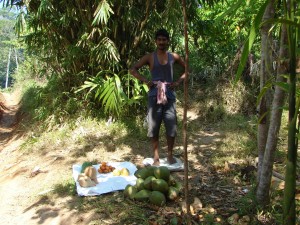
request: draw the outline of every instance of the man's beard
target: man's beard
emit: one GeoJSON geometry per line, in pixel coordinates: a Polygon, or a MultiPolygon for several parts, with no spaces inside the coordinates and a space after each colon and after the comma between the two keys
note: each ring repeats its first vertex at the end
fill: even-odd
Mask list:
{"type": "Polygon", "coordinates": [[[158,49],[161,50],[167,50],[168,49],[168,45],[158,45],[158,49]]]}

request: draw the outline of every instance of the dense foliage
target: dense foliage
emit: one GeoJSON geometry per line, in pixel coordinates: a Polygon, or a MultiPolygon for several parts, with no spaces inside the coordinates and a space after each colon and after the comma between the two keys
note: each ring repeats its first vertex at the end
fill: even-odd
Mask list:
{"type": "MultiPolygon", "coordinates": [[[[159,28],[163,27],[170,31],[171,39],[170,50],[179,52],[183,57],[183,23],[181,1],[177,0],[153,1],[148,0],[144,2],[137,1],[109,0],[94,1],[87,4],[84,0],[58,2],[53,0],[43,1],[35,0],[33,1],[2,1],[8,5],[13,4],[18,6],[19,10],[15,29],[20,37],[26,44],[28,56],[35,58],[39,65],[39,74],[50,81],[47,86],[54,85],[47,90],[56,90],[54,95],[62,101],[67,98],[57,96],[57,93],[69,93],[75,98],[79,100],[84,96],[91,102],[95,102],[92,107],[101,108],[106,113],[116,117],[126,114],[133,106],[135,110],[145,110],[145,101],[140,101],[145,95],[147,89],[126,74],[126,70],[139,58],[146,53],[154,50],[154,32],[159,28]],[[120,101],[115,105],[112,100],[120,101]],[[116,83],[116,76],[121,81],[116,83]],[[111,85],[104,85],[105,81],[111,85]]],[[[231,1],[226,4],[216,1],[188,1],[188,13],[190,24],[190,42],[192,79],[197,81],[212,80],[221,75],[228,66],[245,38],[246,34],[245,30],[256,10],[245,3],[240,12],[244,17],[228,17],[222,20],[218,19],[218,15],[230,7],[231,1]],[[215,7],[210,7],[213,2],[215,7]]],[[[148,71],[144,71],[146,76],[148,71]]]]}

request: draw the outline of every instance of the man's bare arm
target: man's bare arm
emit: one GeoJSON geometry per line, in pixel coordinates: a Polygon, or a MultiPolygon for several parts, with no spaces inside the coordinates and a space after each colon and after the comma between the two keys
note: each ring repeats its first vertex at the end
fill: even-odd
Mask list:
{"type": "Polygon", "coordinates": [[[130,73],[139,80],[145,83],[148,83],[148,80],[140,74],[138,70],[142,67],[146,65],[149,65],[149,60],[150,56],[148,55],[143,56],[136,64],[134,64],[130,69],[130,73]]]}

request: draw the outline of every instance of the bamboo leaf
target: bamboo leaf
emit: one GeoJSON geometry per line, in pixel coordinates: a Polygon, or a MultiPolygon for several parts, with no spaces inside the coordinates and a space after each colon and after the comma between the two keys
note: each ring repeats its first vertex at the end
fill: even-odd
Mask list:
{"type": "Polygon", "coordinates": [[[272,87],[272,83],[271,82],[267,82],[267,84],[263,87],[258,96],[257,99],[256,105],[258,105],[263,97],[269,88],[270,89],[272,87]]]}
{"type": "Polygon", "coordinates": [[[226,11],[219,14],[216,19],[216,22],[220,22],[220,21],[225,19],[226,16],[231,16],[235,14],[236,11],[237,13],[238,8],[240,8],[243,3],[244,5],[245,1],[246,0],[239,0],[227,10],[226,11]]]}
{"type": "Polygon", "coordinates": [[[257,125],[258,124],[260,124],[263,119],[270,113],[269,109],[267,112],[263,113],[263,115],[261,115],[258,119],[257,125]]]}
{"type": "Polygon", "coordinates": [[[240,63],[237,71],[235,79],[235,83],[239,80],[243,71],[249,54],[255,39],[262,20],[263,15],[268,4],[269,4],[269,0],[266,0],[259,10],[259,11],[254,20],[250,29],[250,31],[249,36],[244,45],[243,51],[241,57],[240,63]]]}
{"type": "Polygon", "coordinates": [[[279,86],[281,88],[285,91],[288,92],[289,91],[289,87],[290,87],[289,83],[285,82],[276,82],[275,85],[279,86]]]}
{"type": "Polygon", "coordinates": [[[285,24],[290,25],[295,27],[300,28],[300,23],[296,21],[291,20],[283,18],[278,18],[280,19],[271,18],[273,19],[266,20],[263,24],[262,22],[262,26],[264,24],[270,23],[279,24],[285,24]]]}
{"type": "Polygon", "coordinates": [[[100,21],[102,24],[106,24],[110,16],[110,14],[112,14],[114,13],[109,4],[106,0],[102,0],[99,4],[94,14],[94,18],[95,17],[92,23],[92,25],[99,25],[100,21]]]}

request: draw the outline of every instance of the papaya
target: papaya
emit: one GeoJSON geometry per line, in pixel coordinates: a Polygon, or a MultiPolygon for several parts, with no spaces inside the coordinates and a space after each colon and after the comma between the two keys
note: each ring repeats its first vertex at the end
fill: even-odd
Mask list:
{"type": "Polygon", "coordinates": [[[168,191],[169,187],[167,182],[165,180],[161,179],[155,179],[154,181],[153,179],[151,183],[153,184],[151,186],[153,191],[159,191],[163,193],[168,193],[168,191]]]}
{"type": "Polygon", "coordinates": [[[117,170],[114,170],[112,174],[114,175],[112,176],[120,176],[121,174],[121,170],[115,169],[117,170]]]}
{"type": "Polygon", "coordinates": [[[158,206],[164,206],[166,203],[166,198],[164,194],[158,191],[152,191],[149,196],[149,199],[150,203],[151,203],[158,206]]]}
{"type": "Polygon", "coordinates": [[[124,196],[126,197],[130,197],[128,198],[133,199],[135,194],[139,191],[137,189],[136,187],[129,184],[125,187],[124,192],[124,196]]]}
{"type": "Polygon", "coordinates": [[[135,196],[133,196],[135,200],[140,201],[148,201],[151,191],[147,190],[142,190],[138,191],[138,192],[133,195],[135,196]]]}
{"type": "Polygon", "coordinates": [[[167,195],[167,198],[170,200],[175,200],[177,197],[178,199],[179,191],[177,188],[170,186],[172,187],[169,187],[167,195]]]}
{"type": "Polygon", "coordinates": [[[154,176],[150,176],[146,178],[144,182],[144,188],[148,190],[152,190],[152,181],[156,179],[154,176]]]}
{"type": "Polygon", "coordinates": [[[165,166],[159,166],[161,167],[156,167],[154,170],[154,176],[158,179],[164,179],[165,181],[169,181],[170,174],[170,170],[165,166]]]}
{"type": "Polygon", "coordinates": [[[149,172],[147,167],[143,167],[145,168],[141,168],[136,171],[135,171],[134,175],[138,178],[146,179],[149,175],[149,172]]]}
{"type": "Polygon", "coordinates": [[[120,171],[120,175],[123,176],[129,176],[130,174],[129,170],[126,168],[122,168],[120,171]]]}

